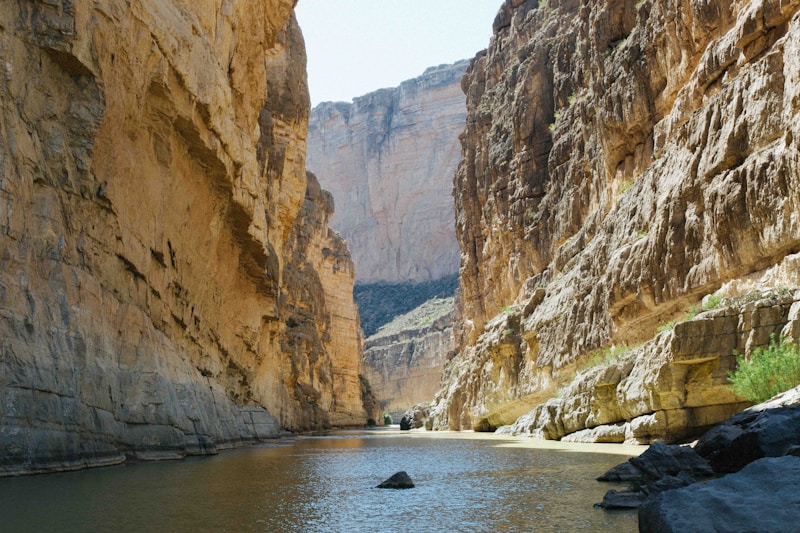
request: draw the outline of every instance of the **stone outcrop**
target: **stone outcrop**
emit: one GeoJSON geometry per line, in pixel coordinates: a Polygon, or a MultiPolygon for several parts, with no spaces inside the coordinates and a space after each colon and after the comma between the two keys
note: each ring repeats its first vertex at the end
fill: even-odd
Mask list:
{"type": "Polygon", "coordinates": [[[800,314],[800,293],[781,291],[759,298],[754,295],[743,299],[753,301],[723,307],[701,313],[695,319],[676,324],[672,329],[623,355],[620,360],[583,370],[562,392],[561,397],[551,399],[521,417],[511,426],[502,431],[579,442],[611,442],[648,443],[658,440],[675,441],[695,437],[749,405],[736,397],[729,387],[727,374],[736,367],[734,351],[747,354],[753,347],[768,345],[771,335],[791,335],[800,314]]]}
{"type": "Polygon", "coordinates": [[[700,438],[695,447],[698,453],[708,459],[717,473],[725,473],[736,472],[751,462],[764,457],[778,457],[789,454],[800,455],[800,387],[797,387],[767,402],[752,407],[731,417],[722,424],[713,428],[700,438]]]}
{"type": "Polygon", "coordinates": [[[343,242],[323,227],[331,211],[330,199],[305,174],[305,140],[309,107],[302,36],[292,14],[293,0],[253,0],[242,2],[35,0],[0,3],[0,256],[0,475],[116,463],[128,457],[147,459],[206,453],[279,434],[281,428],[296,430],[339,424],[363,424],[366,417],[361,405],[358,319],[350,295],[354,273],[343,242]]]}
{"type": "Polygon", "coordinates": [[[452,179],[460,157],[458,137],[464,127],[466,111],[464,94],[459,86],[467,61],[430,68],[420,77],[403,82],[399,87],[380,90],[355,99],[352,103],[321,103],[310,114],[308,142],[308,168],[317,174],[323,186],[333,193],[337,207],[330,224],[346,238],[357,268],[357,283],[394,282],[415,282],[435,280],[458,271],[459,254],[453,224],[452,179]]]}
{"type": "MultiPolygon", "coordinates": [[[[458,352],[433,409],[436,427],[489,429],[514,422],[516,417],[546,400],[594,352],[616,346],[634,346],[653,338],[657,326],[684,314],[705,295],[778,264],[800,248],[800,149],[800,62],[800,2],[790,0],[672,1],[507,0],[497,16],[489,49],[472,60],[463,81],[469,111],[455,187],[457,232],[461,254],[461,301],[456,328],[458,352]]],[[[633,426],[605,430],[648,440],[666,426],[668,438],[720,421],[726,414],[720,405],[734,406],[722,388],[732,349],[747,341],[747,327],[735,326],[741,337],[718,337],[719,330],[706,328],[725,317],[690,322],[646,344],[588,389],[566,390],[561,402],[566,416],[546,416],[555,423],[528,427],[557,437],[583,429],[622,421],[633,426]],[[590,388],[619,397],[620,413],[591,412],[590,388]],[[657,417],[671,410],[685,422],[657,417]],[[567,414],[569,402],[575,402],[576,415],[567,414]],[[647,374],[626,376],[650,366],[647,374]]],[[[795,261],[788,266],[796,286],[798,274],[795,261]]]]}
{"type": "Polygon", "coordinates": [[[401,413],[415,405],[432,400],[439,387],[442,373],[448,354],[452,355],[453,343],[452,327],[454,298],[431,300],[409,313],[401,316],[383,327],[374,335],[365,340],[363,356],[363,370],[381,404],[383,410],[394,415],[401,413]]]}
{"type": "Polygon", "coordinates": [[[639,510],[639,532],[664,532],[699,533],[713,531],[740,533],[756,531],[766,533],[780,533],[798,530],[797,519],[798,492],[800,488],[800,457],[762,458],[749,465],[740,472],[704,483],[694,484],[688,487],[664,492],[645,503],[639,510]]]}

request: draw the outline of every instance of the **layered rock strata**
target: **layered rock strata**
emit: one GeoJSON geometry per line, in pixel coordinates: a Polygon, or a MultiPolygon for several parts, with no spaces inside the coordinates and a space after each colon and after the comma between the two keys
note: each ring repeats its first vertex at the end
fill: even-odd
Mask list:
{"type": "MultiPolygon", "coordinates": [[[[507,0],[499,12],[489,49],[472,60],[462,83],[468,98],[467,128],[462,138],[462,160],[455,178],[457,231],[461,253],[460,316],[456,330],[459,353],[434,409],[435,427],[491,429],[507,423],[549,397],[579,363],[604,347],[637,344],[652,338],[657,325],[679,316],[722,285],[777,264],[800,247],[800,190],[799,111],[800,107],[800,2],[790,0],[668,1],[507,0]]],[[[717,397],[702,401],[691,391],[675,389],[663,379],[681,368],[688,373],[678,380],[702,380],[720,391],[729,355],[710,330],[694,332],[695,324],[683,326],[694,341],[682,338],[680,328],[639,350],[640,369],[661,359],[667,366],[630,384],[643,402],[630,401],[630,420],[660,411],[692,409],[696,420],[676,429],[678,435],[692,427],[722,421],[695,411],[728,402],[717,397]],[[643,385],[656,380],[664,395],[643,385]],[[704,363],[708,350],[721,354],[704,363]]],[[[555,431],[555,435],[581,430],[579,424],[555,431]]]]}
{"type": "Polygon", "coordinates": [[[384,411],[400,415],[412,406],[432,400],[439,387],[444,366],[453,349],[452,327],[454,310],[454,298],[430,300],[418,308],[384,326],[375,334],[365,340],[363,356],[364,372],[381,404],[384,411]]]}
{"type": "Polygon", "coordinates": [[[338,424],[364,423],[358,379],[360,360],[358,322],[350,294],[353,270],[343,243],[322,225],[330,215],[330,200],[306,179],[304,149],[309,106],[302,37],[292,14],[293,0],[256,0],[238,2],[36,0],[0,3],[0,271],[0,475],[116,463],[131,457],[142,459],[179,457],[276,436],[281,427],[296,430],[338,424]]]}
{"type": "Polygon", "coordinates": [[[453,226],[452,179],[460,157],[458,137],[464,127],[466,111],[464,95],[460,88],[460,80],[468,62],[429,68],[421,77],[403,82],[399,87],[380,90],[355,99],[352,103],[322,103],[312,110],[309,122],[308,149],[308,168],[317,174],[323,186],[333,193],[338,208],[330,223],[347,241],[357,268],[357,283],[395,282],[416,282],[436,280],[458,271],[459,254],[453,226]]]}

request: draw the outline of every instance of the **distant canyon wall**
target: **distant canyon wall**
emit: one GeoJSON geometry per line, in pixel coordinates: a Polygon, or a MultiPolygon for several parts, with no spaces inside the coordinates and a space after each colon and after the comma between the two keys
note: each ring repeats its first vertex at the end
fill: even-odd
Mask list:
{"type": "Polygon", "coordinates": [[[278,434],[281,428],[296,430],[365,423],[360,384],[360,331],[352,298],[353,266],[343,241],[326,227],[333,202],[304,171],[308,109],[303,38],[292,14],[293,0],[206,1],[37,0],[22,2],[2,0],[0,4],[0,257],[0,431],[0,475],[119,463],[127,457],[150,459],[205,453],[278,434]]]}
{"type": "Polygon", "coordinates": [[[453,339],[454,298],[434,298],[410,312],[399,317],[365,340],[363,357],[365,374],[384,412],[403,412],[418,404],[431,402],[439,388],[443,369],[454,348],[453,339]]]}
{"type": "Polygon", "coordinates": [[[395,282],[417,282],[435,280],[458,271],[459,253],[455,235],[452,190],[454,173],[460,158],[458,137],[464,127],[466,113],[465,98],[459,82],[468,62],[464,61],[455,64],[429,68],[422,76],[402,83],[399,87],[380,90],[355,99],[352,103],[322,103],[312,110],[309,123],[307,167],[317,175],[323,187],[332,192],[337,207],[330,225],[342,234],[350,248],[356,268],[356,283],[395,282]]]}
{"type": "MultiPolygon", "coordinates": [[[[456,327],[458,352],[434,407],[435,427],[491,429],[508,423],[551,397],[576,368],[602,349],[637,345],[652,338],[658,325],[679,317],[722,286],[777,265],[800,248],[800,6],[797,0],[671,1],[506,0],[498,13],[489,49],[471,61],[463,83],[468,97],[468,116],[455,188],[457,232],[461,253],[460,304],[456,327]]],[[[694,370],[724,381],[729,359],[716,354],[694,370]]],[[[576,395],[559,403],[564,413],[581,403],[584,391],[575,386],[576,395]]],[[[730,404],[737,400],[723,393],[691,405],[730,404]]],[[[618,405],[626,405],[623,387],[594,391],[617,396],[618,405]]],[[[635,416],[654,415],[660,404],[655,400],[635,416]]],[[[680,361],[667,357],[663,364],[678,373],[680,361]]],[[[743,339],[725,341],[731,346],[743,346],[748,332],[740,327],[743,339]]],[[[703,334],[704,329],[686,327],[675,333],[703,334]]],[[[649,359],[658,345],[636,352],[649,359]]],[[[678,360],[692,356],[677,350],[678,360]]],[[[669,382],[655,380],[668,391],[669,382]]],[[[540,413],[528,419],[548,419],[540,413]]]]}

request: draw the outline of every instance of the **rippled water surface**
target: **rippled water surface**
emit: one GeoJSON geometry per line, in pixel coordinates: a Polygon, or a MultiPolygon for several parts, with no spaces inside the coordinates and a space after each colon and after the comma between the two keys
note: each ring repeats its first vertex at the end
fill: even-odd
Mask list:
{"type": "Polygon", "coordinates": [[[611,513],[591,508],[610,487],[593,480],[605,470],[625,460],[624,456],[566,450],[517,447],[512,441],[395,432],[349,432],[331,436],[296,438],[275,444],[225,452],[217,456],[176,462],[142,464],[43,476],[0,479],[0,531],[7,533],[21,531],[199,532],[204,531],[333,532],[390,531],[449,532],[520,532],[539,531],[636,532],[636,513],[622,512],[611,513]],[[373,487],[399,470],[406,470],[418,487],[408,490],[381,490],[373,487]]]}

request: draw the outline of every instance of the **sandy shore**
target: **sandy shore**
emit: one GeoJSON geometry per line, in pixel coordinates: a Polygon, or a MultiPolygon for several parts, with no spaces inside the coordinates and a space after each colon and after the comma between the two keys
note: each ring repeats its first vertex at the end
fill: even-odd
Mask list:
{"type": "Polygon", "coordinates": [[[575,443],[547,440],[522,436],[497,435],[493,433],[489,433],[469,431],[427,431],[423,429],[416,429],[408,431],[400,431],[397,425],[366,430],[358,430],[336,433],[357,433],[370,435],[391,436],[400,436],[417,438],[444,439],[467,439],[495,441],[497,447],[509,447],[559,450],[580,453],[596,453],[616,455],[629,457],[641,455],[649,447],[642,445],[605,444],[591,444],[575,443]]]}

